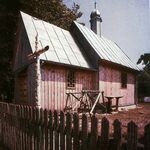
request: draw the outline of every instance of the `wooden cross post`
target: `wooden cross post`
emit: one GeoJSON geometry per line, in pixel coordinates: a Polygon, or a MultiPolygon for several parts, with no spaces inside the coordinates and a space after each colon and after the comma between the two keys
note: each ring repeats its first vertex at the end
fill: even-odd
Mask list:
{"type": "Polygon", "coordinates": [[[38,49],[38,32],[35,38],[35,52],[28,55],[28,59],[33,59],[37,60],[35,62],[35,69],[36,73],[35,77],[36,83],[36,87],[34,93],[35,91],[34,95],[35,93],[35,102],[38,107],[40,107],[41,103],[41,93],[40,89],[41,90],[40,86],[41,82],[41,72],[40,59],[40,55],[45,52],[49,49],[49,46],[47,46],[41,49],[38,49]]]}

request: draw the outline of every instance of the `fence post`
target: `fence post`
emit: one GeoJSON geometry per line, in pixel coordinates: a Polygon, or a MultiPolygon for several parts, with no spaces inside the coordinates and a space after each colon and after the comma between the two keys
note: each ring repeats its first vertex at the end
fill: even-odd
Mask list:
{"type": "Polygon", "coordinates": [[[37,128],[36,130],[36,109],[37,108],[33,107],[32,111],[33,113],[32,125],[33,124],[32,130],[34,131],[33,138],[33,145],[35,146],[33,146],[35,150],[37,149],[37,144],[36,146],[37,141],[37,137],[36,132],[37,128]]]}
{"type": "Polygon", "coordinates": [[[37,107],[36,106],[35,113],[36,111],[35,116],[35,122],[36,136],[36,146],[37,150],[42,150],[40,149],[41,147],[41,143],[40,138],[41,140],[40,136],[40,132],[41,134],[40,129],[40,122],[41,124],[40,120],[41,122],[40,117],[40,109],[37,107]]]}
{"type": "Polygon", "coordinates": [[[9,145],[6,147],[10,148],[12,143],[11,142],[10,137],[12,137],[11,127],[11,123],[10,110],[9,112],[10,109],[9,104],[6,104],[6,117],[5,115],[6,119],[6,123],[5,134],[6,134],[5,141],[6,145],[9,145]]]}
{"type": "Polygon", "coordinates": [[[32,114],[31,107],[29,106],[27,107],[28,115],[28,146],[29,150],[32,150],[32,132],[34,131],[31,130],[32,126],[31,122],[32,120],[32,114]]]}
{"type": "Polygon", "coordinates": [[[28,117],[27,114],[28,116],[27,112],[28,114],[27,110],[27,106],[24,106],[24,130],[25,140],[24,138],[25,142],[24,140],[25,145],[25,149],[28,149],[28,142],[27,144],[28,140],[28,124],[27,126],[28,121],[28,117]]]}
{"type": "Polygon", "coordinates": [[[65,150],[65,140],[64,127],[65,126],[64,123],[65,123],[64,120],[65,122],[64,117],[65,119],[64,114],[61,110],[60,115],[60,150],[65,150]]]}
{"type": "Polygon", "coordinates": [[[91,130],[90,143],[90,150],[96,150],[97,145],[98,131],[98,123],[97,119],[95,115],[93,115],[91,119],[91,130]]]}
{"type": "Polygon", "coordinates": [[[21,120],[20,121],[21,129],[22,135],[21,133],[22,137],[22,143],[21,141],[22,149],[23,150],[25,150],[25,142],[24,144],[25,133],[24,132],[25,128],[24,125],[25,127],[24,120],[24,108],[25,107],[21,106],[21,120]]]}
{"type": "Polygon", "coordinates": [[[40,146],[40,150],[43,150],[44,148],[44,111],[41,107],[40,109],[40,115],[38,127],[39,136],[40,146]]]}
{"type": "Polygon", "coordinates": [[[127,150],[137,150],[137,125],[132,121],[128,123],[127,139],[127,150]]]}
{"type": "Polygon", "coordinates": [[[105,116],[103,119],[102,117],[101,129],[101,133],[100,142],[99,140],[100,144],[98,145],[100,145],[100,149],[103,150],[108,150],[109,140],[109,122],[107,118],[105,116]]]}
{"type": "Polygon", "coordinates": [[[53,124],[54,129],[54,133],[55,145],[55,150],[59,150],[59,138],[58,125],[59,124],[58,119],[58,113],[55,109],[54,114],[54,126],[53,124]]]}
{"type": "Polygon", "coordinates": [[[88,142],[87,144],[88,134],[88,123],[87,116],[88,115],[84,114],[82,116],[82,125],[81,138],[81,150],[87,150],[88,148],[87,146],[88,142]]]}
{"type": "Polygon", "coordinates": [[[15,124],[16,130],[16,149],[19,150],[19,143],[20,145],[19,140],[19,118],[18,120],[19,116],[18,117],[19,108],[17,104],[16,107],[16,126],[15,124]]]}
{"type": "Polygon", "coordinates": [[[146,125],[144,129],[144,150],[150,150],[150,123],[146,125]]]}
{"type": "Polygon", "coordinates": [[[53,150],[53,118],[52,113],[53,112],[49,111],[49,120],[48,124],[49,132],[49,140],[50,138],[49,142],[50,140],[49,148],[47,149],[52,150],[53,150]]]}
{"type": "Polygon", "coordinates": [[[73,139],[74,137],[73,144],[73,150],[79,150],[80,149],[80,145],[79,140],[80,142],[79,135],[79,117],[77,113],[74,113],[73,118],[73,139]]]}
{"type": "Polygon", "coordinates": [[[21,124],[21,107],[22,106],[18,105],[18,114],[17,112],[18,120],[18,132],[19,130],[18,136],[19,146],[18,144],[19,150],[22,150],[22,144],[21,146],[22,142],[22,137],[21,124]]]}
{"type": "Polygon", "coordinates": [[[29,130],[30,138],[30,146],[31,150],[35,149],[34,148],[34,118],[33,111],[34,113],[33,109],[34,111],[33,107],[29,106],[29,111],[30,121],[29,119],[30,126],[29,130]]]}
{"type": "Polygon", "coordinates": [[[113,149],[117,150],[121,150],[121,144],[122,138],[121,127],[121,123],[117,118],[114,122],[113,127],[114,125],[114,136],[113,145],[113,149]]]}
{"type": "Polygon", "coordinates": [[[67,113],[66,116],[66,150],[71,150],[72,148],[72,134],[71,136],[72,128],[72,117],[70,113],[67,113]]]}
{"type": "Polygon", "coordinates": [[[45,138],[44,136],[45,141],[45,145],[44,150],[48,150],[48,112],[45,108],[44,113],[44,134],[45,138]]]}

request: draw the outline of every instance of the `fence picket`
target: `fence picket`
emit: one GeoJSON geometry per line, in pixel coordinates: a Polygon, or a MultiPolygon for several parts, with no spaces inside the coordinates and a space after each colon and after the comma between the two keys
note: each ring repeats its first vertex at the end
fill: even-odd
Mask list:
{"type": "Polygon", "coordinates": [[[65,124],[65,119],[64,121],[65,117],[63,112],[60,112],[60,150],[65,150],[65,135],[64,130],[65,126],[64,122],[65,124]]]}
{"type": "Polygon", "coordinates": [[[59,150],[59,139],[58,126],[59,126],[58,119],[58,114],[56,110],[54,112],[54,126],[53,124],[54,128],[54,132],[55,146],[55,150],[59,150]]]}
{"type": "Polygon", "coordinates": [[[22,105],[21,108],[21,118],[20,122],[21,128],[21,150],[25,150],[25,143],[23,142],[24,140],[24,109],[22,105]]]}
{"type": "Polygon", "coordinates": [[[73,118],[73,150],[79,150],[80,149],[80,145],[79,140],[80,142],[79,135],[79,117],[77,113],[74,113],[73,118]]]}
{"type": "Polygon", "coordinates": [[[33,124],[32,128],[33,132],[33,149],[36,150],[37,149],[36,142],[37,141],[36,134],[36,108],[34,107],[32,112],[33,114],[32,124],[33,124]]]}
{"type": "Polygon", "coordinates": [[[82,116],[82,124],[81,137],[81,150],[87,150],[88,149],[87,145],[88,135],[88,123],[87,116],[88,115],[84,114],[82,116]]]}
{"type": "Polygon", "coordinates": [[[127,139],[127,150],[137,150],[137,125],[132,121],[129,123],[128,124],[127,139]]]}
{"type": "Polygon", "coordinates": [[[72,148],[72,135],[71,137],[72,129],[72,117],[70,113],[67,113],[66,116],[66,150],[71,150],[72,148]]]}
{"type": "Polygon", "coordinates": [[[90,143],[90,149],[95,150],[96,150],[97,143],[98,133],[98,122],[96,117],[95,116],[94,114],[91,119],[91,130],[90,143]]]}
{"type": "Polygon", "coordinates": [[[105,116],[103,119],[102,117],[101,130],[100,145],[100,149],[103,150],[108,150],[109,138],[109,122],[107,118],[105,116]]]}
{"type": "Polygon", "coordinates": [[[36,138],[36,149],[39,150],[40,150],[40,141],[41,143],[40,138],[40,108],[39,110],[36,106],[35,113],[36,111],[35,116],[35,128],[36,132],[35,130],[36,138]]]}
{"type": "Polygon", "coordinates": [[[114,125],[114,136],[113,145],[113,149],[117,150],[121,150],[121,144],[122,138],[121,127],[121,123],[117,118],[114,122],[113,127],[114,125]]]}
{"type": "Polygon", "coordinates": [[[32,143],[33,140],[32,139],[33,135],[32,124],[33,115],[32,117],[32,107],[29,106],[28,109],[28,111],[29,115],[28,113],[29,119],[28,117],[29,128],[28,126],[29,134],[29,144],[30,150],[34,149],[33,148],[32,143]]]}
{"type": "Polygon", "coordinates": [[[48,112],[45,108],[44,113],[44,133],[45,145],[44,150],[48,150],[48,112]]]}
{"type": "Polygon", "coordinates": [[[62,112],[54,111],[54,113],[45,109],[45,110],[35,107],[19,105],[10,104],[4,103],[0,103],[0,140],[5,146],[11,150],[92,150],[120,150],[124,148],[128,150],[134,150],[141,149],[150,150],[150,124],[146,125],[144,129],[144,135],[143,139],[144,143],[144,148],[142,144],[138,143],[138,129],[137,125],[133,122],[128,123],[127,138],[127,143],[122,143],[121,123],[119,120],[115,120],[113,124],[114,129],[113,136],[109,139],[110,135],[109,134],[109,122],[107,118],[102,118],[101,122],[101,126],[99,126],[98,119],[93,115],[89,120],[86,114],[82,115],[80,120],[78,113],[73,114],[73,120],[72,118],[72,114],[68,113],[66,115],[62,112]],[[98,127],[101,127],[101,134],[102,135],[98,136],[98,127]],[[89,127],[91,121],[91,131],[87,128],[89,127]]]}
{"type": "Polygon", "coordinates": [[[21,106],[19,104],[18,109],[18,128],[19,132],[18,136],[19,140],[18,138],[19,144],[19,146],[18,146],[20,150],[21,150],[22,144],[21,146],[22,142],[21,144],[22,140],[21,142],[22,138],[21,133],[21,106]]]}
{"type": "Polygon", "coordinates": [[[53,150],[53,122],[52,113],[53,112],[49,111],[49,120],[48,124],[49,134],[49,148],[47,149],[53,150]]]}
{"type": "Polygon", "coordinates": [[[28,145],[29,147],[28,142],[28,115],[27,106],[24,106],[24,110],[25,122],[25,149],[29,149],[29,148],[28,145]]]}
{"type": "Polygon", "coordinates": [[[144,149],[146,150],[150,150],[150,123],[146,125],[144,129],[144,149]]]}
{"type": "Polygon", "coordinates": [[[39,134],[38,133],[39,137],[39,141],[40,141],[39,143],[40,145],[39,144],[40,150],[44,150],[44,140],[45,142],[44,137],[45,137],[44,134],[44,111],[41,107],[40,109],[40,113],[39,124],[38,130],[39,134]]]}

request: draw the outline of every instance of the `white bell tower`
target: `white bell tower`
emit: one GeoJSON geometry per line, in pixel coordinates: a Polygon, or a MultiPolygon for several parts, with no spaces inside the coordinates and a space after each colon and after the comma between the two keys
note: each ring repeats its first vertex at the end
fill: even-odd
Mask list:
{"type": "Polygon", "coordinates": [[[100,15],[100,13],[97,9],[96,7],[97,3],[95,2],[94,10],[91,12],[90,18],[91,30],[96,33],[100,38],[101,36],[101,25],[102,19],[100,15]]]}

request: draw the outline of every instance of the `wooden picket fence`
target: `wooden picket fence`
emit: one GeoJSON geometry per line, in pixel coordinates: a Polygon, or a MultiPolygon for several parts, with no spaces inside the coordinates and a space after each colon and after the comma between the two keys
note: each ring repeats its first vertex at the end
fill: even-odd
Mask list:
{"type": "Polygon", "coordinates": [[[35,107],[26,106],[10,104],[6,103],[0,103],[0,140],[8,149],[13,150],[150,150],[150,124],[146,125],[144,129],[143,141],[142,144],[139,144],[138,137],[138,130],[137,125],[133,122],[128,123],[127,129],[126,138],[123,138],[122,133],[122,126],[120,120],[115,120],[113,124],[113,134],[114,135],[110,136],[109,131],[109,122],[105,116],[101,121],[97,119],[95,115],[88,117],[85,113],[80,116],[76,113],[72,114],[68,113],[54,111],[54,112],[47,110],[39,109],[35,107]],[[102,128],[99,133],[99,127],[102,128]]]}

